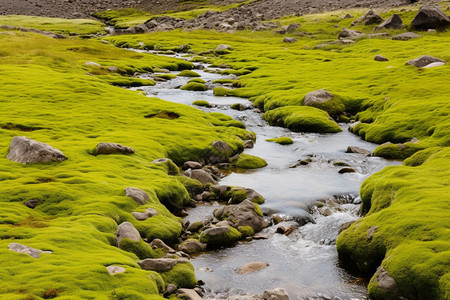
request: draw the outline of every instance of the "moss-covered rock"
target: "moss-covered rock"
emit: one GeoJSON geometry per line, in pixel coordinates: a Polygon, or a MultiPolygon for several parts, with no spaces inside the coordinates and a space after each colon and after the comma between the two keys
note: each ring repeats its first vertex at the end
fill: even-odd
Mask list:
{"type": "Polygon", "coordinates": [[[176,78],[178,77],[174,74],[170,73],[165,73],[167,74],[159,74],[155,75],[155,77],[160,78],[167,80],[171,80],[176,78]]]}
{"type": "Polygon", "coordinates": [[[185,77],[202,77],[199,74],[193,71],[189,70],[185,70],[181,71],[178,75],[178,76],[185,77]]]}
{"type": "Polygon", "coordinates": [[[238,157],[231,161],[231,165],[238,168],[245,169],[254,169],[261,168],[267,166],[267,162],[263,159],[259,157],[243,153],[238,156],[238,157]]]}
{"type": "Polygon", "coordinates": [[[215,96],[234,96],[236,95],[234,90],[229,89],[221,87],[215,87],[213,91],[215,96]]]}
{"type": "Polygon", "coordinates": [[[201,83],[194,82],[190,82],[180,88],[183,90],[196,91],[206,91],[207,89],[205,85],[201,83]]]}
{"type": "Polygon", "coordinates": [[[234,244],[241,239],[242,235],[238,230],[230,226],[217,226],[219,227],[214,227],[207,229],[200,234],[199,241],[204,244],[211,248],[218,248],[224,246],[230,246],[234,244]]]}
{"type": "Polygon", "coordinates": [[[210,108],[211,106],[211,105],[208,101],[204,100],[197,100],[193,102],[192,105],[200,106],[205,107],[206,107],[210,108]]]}
{"type": "Polygon", "coordinates": [[[157,249],[155,250],[151,248],[149,244],[141,240],[137,242],[127,238],[123,238],[119,246],[122,250],[134,253],[139,259],[151,258],[155,258],[162,257],[165,253],[157,249]]]}
{"type": "Polygon", "coordinates": [[[307,132],[330,133],[335,133],[343,130],[330,117],[326,112],[313,107],[291,106],[283,106],[265,113],[263,117],[269,124],[279,126],[286,127],[291,130],[298,132],[302,131],[307,132]]]}
{"type": "Polygon", "coordinates": [[[189,80],[188,83],[198,83],[205,84],[206,82],[206,81],[200,78],[193,78],[189,80]]]}
{"type": "Polygon", "coordinates": [[[269,142],[274,142],[279,144],[282,145],[289,145],[294,143],[292,139],[289,137],[281,137],[277,138],[273,138],[267,139],[265,140],[269,142]]]}
{"type": "Polygon", "coordinates": [[[179,288],[193,288],[197,285],[197,281],[195,277],[195,271],[193,266],[190,262],[186,261],[187,262],[181,262],[175,265],[170,271],[166,272],[160,274],[166,284],[173,284],[179,288]]]}

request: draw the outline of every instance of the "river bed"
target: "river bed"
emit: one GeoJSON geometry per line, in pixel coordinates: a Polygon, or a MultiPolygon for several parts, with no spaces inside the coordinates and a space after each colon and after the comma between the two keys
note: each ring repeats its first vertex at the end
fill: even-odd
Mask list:
{"type": "MultiPolygon", "coordinates": [[[[286,225],[297,225],[293,233],[288,236],[274,232],[280,224],[268,227],[259,234],[267,237],[267,239],[240,242],[234,247],[209,252],[193,257],[191,261],[195,268],[197,278],[205,282],[205,299],[228,299],[230,295],[251,294],[261,294],[264,290],[281,287],[286,289],[292,299],[367,299],[366,282],[352,276],[338,266],[337,252],[335,242],[341,224],[358,219],[359,203],[359,188],[364,179],[388,165],[395,165],[401,162],[355,154],[345,153],[348,146],[354,146],[373,151],[378,145],[366,142],[348,131],[348,124],[339,124],[344,131],[334,134],[294,133],[284,128],[271,126],[261,119],[261,114],[255,109],[240,111],[230,109],[230,105],[238,103],[251,107],[251,102],[246,99],[234,97],[216,97],[211,90],[203,92],[185,91],[178,89],[192,78],[178,77],[170,81],[158,82],[155,86],[135,88],[144,90],[150,97],[155,97],[174,102],[190,105],[196,100],[207,100],[213,108],[197,107],[207,112],[221,112],[243,122],[248,130],[256,133],[257,139],[253,149],[245,149],[246,153],[264,158],[269,166],[255,170],[233,172],[222,179],[220,184],[252,188],[262,195],[266,201],[260,209],[267,214],[275,213],[290,221],[286,225]],[[267,268],[250,274],[240,275],[235,272],[243,265],[254,261],[262,261],[270,264],[267,268]],[[264,140],[282,136],[292,137],[293,145],[281,145],[264,140]],[[333,165],[336,161],[345,162],[357,171],[354,173],[338,174],[340,167],[333,165]],[[304,158],[311,158],[310,164],[289,168],[294,164],[304,158]],[[302,220],[306,217],[310,217],[315,221],[300,227],[295,220],[302,220]],[[315,205],[318,199],[326,205],[319,210],[315,205]]],[[[206,219],[221,204],[214,203],[189,210],[189,216],[184,220],[197,221],[206,219]]],[[[196,70],[206,82],[229,77],[219,74],[196,70]]]]}

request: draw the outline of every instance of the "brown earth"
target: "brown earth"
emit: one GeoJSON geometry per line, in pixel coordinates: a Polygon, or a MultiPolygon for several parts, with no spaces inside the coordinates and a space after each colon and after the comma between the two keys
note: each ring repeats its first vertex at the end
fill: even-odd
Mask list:
{"type": "MultiPolygon", "coordinates": [[[[199,1],[173,0],[0,0],[0,15],[9,15],[14,14],[44,16],[67,18],[84,18],[92,16],[93,13],[109,9],[128,8],[134,7],[151,11],[153,13],[158,13],[171,10],[186,10],[191,9],[200,3],[204,3],[209,2],[215,5],[224,5],[239,2],[243,2],[238,0],[221,0],[199,1]]],[[[277,18],[288,15],[300,15],[309,13],[356,7],[390,7],[408,4],[416,0],[309,0],[260,0],[244,6],[264,16],[264,19],[270,19],[277,18]]],[[[434,0],[422,0],[428,3],[437,1],[434,0]]]]}

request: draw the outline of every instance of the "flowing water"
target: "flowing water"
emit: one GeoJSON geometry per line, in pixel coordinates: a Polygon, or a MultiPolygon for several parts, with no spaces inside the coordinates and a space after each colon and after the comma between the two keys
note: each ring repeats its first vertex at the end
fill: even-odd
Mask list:
{"type": "MultiPolygon", "coordinates": [[[[375,157],[345,153],[347,146],[357,146],[373,152],[377,145],[366,142],[349,132],[346,124],[340,124],[343,129],[342,133],[332,134],[294,133],[284,128],[269,126],[254,109],[239,111],[230,109],[230,105],[238,102],[251,108],[251,103],[246,99],[234,97],[215,97],[210,89],[205,92],[183,91],[178,88],[185,84],[190,78],[178,77],[173,80],[142,88],[148,95],[174,102],[191,105],[194,100],[205,100],[212,104],[213,108],[198,108],[208,112],[221,112],[245,123],[247,130],[255,132],[258,137],[253,149],[244,150],[246,153],[262,157],[268,162],[268,166],[262,169],[232,173],[221,180],[220,184],[253,188],[265,198],[266,203],[261,206],[262,211],[268,214],[276,213],[288,221],[266,228],[261,234],[269,239],[240,242],[234,247],[213,251],[196,256],[191,260],[196,270],[196,276],[205,282],[206,299],[227,299],[230,295],[247,294],[260,294],[265,290],[280,287],[287,289],[291,299],[367,299],[366,283],[351,276],[338,266],[337,253],[335,243],[340,225],[358,218],[359,202],[358,191],[363,180],[386,166],[399,163],[375,157]],[[235,272],[243,265],[254,261],[262,261],[270,264],[267,268],[250,274],[240,275],[235,272]],[[279,145],[264,140],[288,135],[295,142],[291,145],[279,145]],[[345,162],[357,171],[354,173],[338,174],[340,167],[333,165],[335,161],[345,162]],[[288,236],[276,233],[276,228],[283,225],[294,225],[296,229],[288,236]],[[288,168],[300,160],[311,157],[311,163],[293,168],[288,168]],[[310,218],[315,222],[300,226],[297,221],[310,218]],[[326,206],[318,209],[314,204],[320,199],[326,206]]],[[[186,220],[197,221],[206,219],[221,204],[214,203],[191,209],[186,220]]],[[[228,77],[219,74],[195,70],[207,82],[228,77]]]]}

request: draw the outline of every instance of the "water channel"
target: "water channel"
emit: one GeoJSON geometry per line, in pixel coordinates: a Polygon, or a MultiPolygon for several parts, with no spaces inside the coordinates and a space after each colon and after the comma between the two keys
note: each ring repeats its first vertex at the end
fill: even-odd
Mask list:
{"type": "MultiPolygon", "coordinates": [[[[286,289],[292,299],[367,299],[366,283],[350,275],[338,266],[337,253],[335,243],[340,225],[358,218],[359,204],[359,188],[365,178],[387,166],[400,163],[376,157],[369,157],[359,154],[344,153],[348,146],[357,146],[373,152],[377,145],[366,142],[347,130],[348,125],[340,124],[343,132],[334,134],[294,133],[284,128],[270,126],[261,118],[261,114],[252,108],[244,111],[230,110],[230,105],[238,103],[251,107],[251,102],[246,99],[234,97],[216,97],[211,90],[200,92],[179,90],[179,87],[187,83],[190,78],[178,77],[166,82],[158,82],[155,86],[135,88],[144,90],[149,97],[157,97],[168,101],[190,105],[196,100],[205,100],[212,104],[211,108],[197,107],[207,112],[221,112],[243,122],[248,130],[256,133],[257,139],[253,149],[245,149],[246,153],[262,157],[268,162],[268,166],[261,169],[229,174],[221,180],[220,184],[253,188],[267,200],[261,207],[262,211],[269,215],[275,213],[287,220],[285,223],[297,225],[293,233],[288,236],[276,233],[276,229],[280,224],[270,226],[261,232],[267,239],[240,242],[234,247],[213,251],[193,257],[191,261],[195,268],[197,279],[204,280],[206,293],[205,299],[228,299],[230,295],[251,294],[260,294],[265,290],[280,287],[286,289]],[[241,266],[254,261],[261,261],[269,263],[268,267],[259,271],[242,275],[235,273],[241,266]],[[281,145],[264,140],[288,135],[295,142],[291,145],[281,145]],[[345,162],[357,171],[354,173],[338,174],[340,167],[333,165],[336,161],[345,162]],[[310,157],[311,163],[293,168],[289,168],[299,160],[310,157]],[[300,227],[296,221],[309,216],[315,221],[300,227]],[[325,206],[318,209],[315,205],[319,199],[325,206]]],[[[206,219],[219,204],[212,204],[191,209],[186,220],[199,221],[206,219]]],[[[211,83],[215,80],[229,78],[220,74],[196,70],[206,82],[211,83]]],[[[143,79],[155,74],[142,75],[143,79]]]]}

